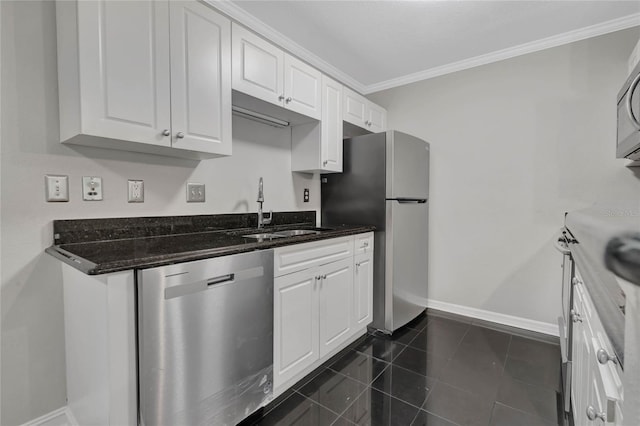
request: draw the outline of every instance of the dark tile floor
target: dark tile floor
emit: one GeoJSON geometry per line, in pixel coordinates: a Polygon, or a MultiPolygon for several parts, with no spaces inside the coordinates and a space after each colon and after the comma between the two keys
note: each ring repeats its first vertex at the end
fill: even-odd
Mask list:
{"type": "Polygon", "coordinates": [[[461,317],[453,319],[430,311],[391,337],[368,335],[354,343],[298,383],[264,409],[261,417],[252,424],[261,425],[483,425],[487,426],[564,425],[564,419],[559,408],[560,370],[560,354],[558,345],[521,336],[517,330],[504,327],[499,331],[461,317]]]}

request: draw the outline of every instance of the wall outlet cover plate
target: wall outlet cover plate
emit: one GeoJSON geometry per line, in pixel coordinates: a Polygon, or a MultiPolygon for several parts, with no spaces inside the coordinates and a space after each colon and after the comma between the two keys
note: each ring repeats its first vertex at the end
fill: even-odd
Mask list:
{"type": "Polygon", "coordinates": [[[187,183],[187,202],[205,202],[205,184],[195,183],[187,183]]]}
{"type": "Polygon", "coordinates": [[[69,202],[68,176],[62,175],[45,175],[45,193],[47,202],[69,202]]]}
{"type": "Polygon", "coordinates": [[[128,180],[128,203],[140,203],[144,202],[144,182],[141,180],[128,180]]]}
{"type": "Polygon", "coordinates": [[[103,195],[102,178],[93,176],[83,176],[82,180],[83,200],[88,201],[99,201],[103,200],[103,195]]]}

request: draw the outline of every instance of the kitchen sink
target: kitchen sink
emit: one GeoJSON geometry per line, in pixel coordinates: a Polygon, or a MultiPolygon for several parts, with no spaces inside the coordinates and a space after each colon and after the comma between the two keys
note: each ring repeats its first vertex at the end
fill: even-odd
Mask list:
{"type": "Polygon", "coordinates": [[[283,238],[289,236],[287,235],[283,235],[276,233],[258,233],[256,234],[242,235],[243,238],[250,238],[262,240],[266,239],[283,238]]]}
{"type": "Polygon", "coordinates": [[[317,234],[321,233],[321,231],[315,230],[297,229],[299,230],[291,230],[277,231],[273,234],[285,237],[296,236],[306,235],[317,234]]]}

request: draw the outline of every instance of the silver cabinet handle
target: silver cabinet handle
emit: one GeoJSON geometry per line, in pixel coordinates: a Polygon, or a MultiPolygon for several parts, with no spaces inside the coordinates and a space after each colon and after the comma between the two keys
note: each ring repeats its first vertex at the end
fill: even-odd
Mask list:
{"type": "Polygon", "coordinates": [[[322,276],[323,281],[324,280],[328,277],[327,276],[326,274],[322,276]]]}
{"type": "Polygon", "coordinates": [[[165,136],[170,136],[170,130],[168,129],[166,129],[162,131],[162,135],[165,136]]]}
{"type": "Polygon", "coordinates": [[[176,138],[181,139],[185,137],[185,134],[183,132],[179,132],[176,134],[176,138]]]}
{"type": "Polygon", "coordinates": [[[599,412],[591,405],[587,407],[586,412],[587,418],[592,421],[596,419],[597,418],[601,419],[604,422],[606,422],[606,413],[602,412],[599,412]]]}
{"type": "Polygon", "coordinates": [[[285,99],[285,96],[284,95],[280,95],[278,98],[279,101],[281,101],[285,99]]]}
{"type": "Polygon", "coordinates": [[[367,248],[369,246],[368,242],[364,242],[362,248],[367,248]]]}
{"type": "Polygon", "coordinates": [[[570,312],[570,316],[572,320],[575,323],[580,322],[584,321],[583,320],[580,314],[576,312],[572,309],[570,312]]]}
{"type": "Polygon", "coordinates": [[[326,166],[328,164],[328,160],[324,160],[323,162],[323,166],[326,166]]]}
{"type": "Polygon", "coordinates": [[[597,351],[596,356],[599,363],[604,365],[608,363],[609,362],[613,362],[615,365],[617,362],[617,357],[613,355],[611,355],[603,348],[601,348],[597,351]]]}
{"type": "Polygon", "coordinates": [[[633,94],[636,88],[640,82],[640,74],[638,74],[633,81],[630,86],[626,96],[626,102],[625,102],[628,115],[631,121],[633,126],[638,130],[640,130],[640,123],[636,117],[633,111],[632,102],[633,94]]]}
{"type": "Polygon", "coordinates": [[[291,97],[287,97],[285,100],[286,103],[290,103],[292,100],[292,98],[291,97]]]}

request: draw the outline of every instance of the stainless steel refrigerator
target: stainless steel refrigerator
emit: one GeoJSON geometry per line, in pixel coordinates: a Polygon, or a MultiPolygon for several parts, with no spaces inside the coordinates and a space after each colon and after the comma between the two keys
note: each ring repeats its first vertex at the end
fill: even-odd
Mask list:
{"type": "Polygon", "coordinates": [[[376,226],[374,245],[374,292],[373,297],[374,311],[372,327],[390,334],[414,318],[426,309],[428,264],[429,144],[421,139],[396,131],[358,136],[344,140],[343,173],[321,175],[321,214],[323,226],[346,224],[363,224],[376,226]]]}

